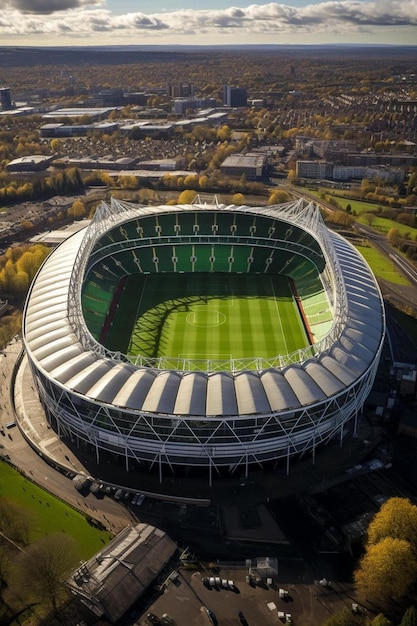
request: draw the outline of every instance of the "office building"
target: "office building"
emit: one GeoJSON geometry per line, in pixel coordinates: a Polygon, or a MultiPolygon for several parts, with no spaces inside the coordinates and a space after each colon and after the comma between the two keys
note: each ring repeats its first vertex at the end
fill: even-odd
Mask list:
{"type": "Polygon", "coordinates": [[[224,85],[223,90],[223,102],[226,106],[233,107],[247,107],[247,90],[243,88],[237,87],[233,87],[229,85],[224,85]]]}

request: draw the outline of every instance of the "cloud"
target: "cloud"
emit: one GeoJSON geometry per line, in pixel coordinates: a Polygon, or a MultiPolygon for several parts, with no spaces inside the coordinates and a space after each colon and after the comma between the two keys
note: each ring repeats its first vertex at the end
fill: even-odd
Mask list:
{"type": "Polygon", "coordinates": [[[52,14],[58,12],[82,7],[88,5],[99,5],[103,4],[104,0],[0,0],[0,10],[12,10],[14,9],[22,13],[39,14],[52,14]]]}
{"type": "Polygon", "coordinates": [[[63,34],[87,38],[97,32],[118,33],[128,37],[165,31],[172,37],[214,34],[219,42],[220,34],[261,35],[276,36],[286,34],[321,33],[333,33],[336,39],[343,33],[361,32],[374,28],[417,27],[417,0],[373,0],[335,0],[295,7],[277,3],[253,4],[243,7],[231,7],[224,9],[183,9],[152,14],[141,12],[132,12],[118,15],[105,8],[102,0],[0,0],[0,35],[63,34]]]}

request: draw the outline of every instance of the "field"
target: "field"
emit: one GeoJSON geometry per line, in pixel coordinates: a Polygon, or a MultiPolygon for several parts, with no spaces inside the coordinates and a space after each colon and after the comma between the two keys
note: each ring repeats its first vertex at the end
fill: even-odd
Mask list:
{"type": "Polygon", "coordinates": [[[144,276],[138,275],[129,277],[106,344],[111,349],[118,349],[131,355],[141,355],[152,358],[168,357],[174,370],[182,360],[222,360],[249,358],[269,358],[290,353],[308,345],[307,335],[287,278],[283,276],[215,273],[185,273],[144,276]]]}
{"type": "Polygon", "coordinates": [[[390,259],[371,245],[360,245],[355,243],[355,247],[363,256],[377,278],[382,278],[387,281],[391,282],[395,284],[408,286],[411,284],[404,275],[400,273],[398,269],[390,259]]]}
{"type": "Polygon", "coordinates": [[[25,511],[30,511],[30,540],[34,541],[46,535],[59,532],[64,532],[72,536],[76,541],[79,547],[80,555],[83,559],[88,559],[104,545],[109,541],[110,537],[108,532],[93,527],[82,514],[77,511],[33,483],[4,462],[0,462],[0,500],[13,502],[25,511]]]}

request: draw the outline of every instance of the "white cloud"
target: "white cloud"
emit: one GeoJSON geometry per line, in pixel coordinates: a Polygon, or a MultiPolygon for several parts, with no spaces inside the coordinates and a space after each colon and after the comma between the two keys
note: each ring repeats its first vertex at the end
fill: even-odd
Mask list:
{"type": "Polygon", "coordinates": [[[163,31],[173,37],[207,35],[212,33],[219,42],[222,34],[272,35],[333,32],[336,37],[344,33],[360,32],[370,28],[417,27],[417,0],[366,1],[356,0],[331,1],[299,7],[293,7],[277,3],[253,4],[243,8],[231,7],[223,10],[185,9],[152,14],[140,12],[134,12],[118,15],[105,8],[101,0],[0,0],[0,35],[29,35],[33,34],[81,36],[85,39],[99,32],[122,33],[127,37],[156,33],[163,31]]]}

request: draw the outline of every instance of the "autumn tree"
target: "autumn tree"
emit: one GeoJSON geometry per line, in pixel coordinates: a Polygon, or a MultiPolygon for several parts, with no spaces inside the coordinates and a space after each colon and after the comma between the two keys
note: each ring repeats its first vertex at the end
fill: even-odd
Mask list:
{"type": "Polygon", "coordinates": [[[400,233],[398,228],[397,227],[394,227],[390,228],[387,234],[387,238],[389,242],[392,246],[396,246],[399,244],[400,238],[400,233]]]}
{"type": "Polygon", "coordinates": [[[403,539],[398,539],[387,536],[377,543],[369,546],[355,573],[355,583],[361,596],[375,603],[379,606],[385,606],[390,599],[399,602],[403,600],[417,578],[417,561],[414,550],[409,542],[403,539]]]}
{"type": "Polygon", "coordinates": [[[235,193],[232,197],[232,203],[236,205],[241,205],[245,204],[245,196],[241,193],[235,193]]]}
{"type": "Polygon", "coordinates": [[[217,131],[217,138],[221,141],[226,141],[230,139],[232,134],[232,132],[229,126],[227,125],[222,125],[217,131]]]}
{"type": "Polygon", "coordinates": [[[281,203],[286,202],[289,200],[289,196],[287,192],[286,191],[281,189],[281,190],[277,189],[279,190],[274,190],[270,195],[268,199],[268,205],[280,204],[281,203]]]}
{"type": "Polygon", "coordinates": [[[368,545],[375,545],[385,538],[389,537],[408,541],[417,554],[417,506],[413,505],[408,498],[393,497],[388,499],[381,507],[379,511],[370,523],[368,529],[368,545]]]}
{"type": "Polygon", "coordinates": [[[32,246],[18,246],[8,249],[5,254],[0,257],[0,289],[7,292],[24,293],[28,288],[32,280],[43,261],[50,252],[49,248],[41,244],[36,244],[32,246]]]}
{"type": "Polygon", "coordinates": [[[72,203],[71,207],[69,207],[67,211],[67,215],[76,219],[78,219],[85,216],[86,214],[86,208],[84,204],[81,200],[76,200],[72,203]]]}
{"type": "Polygon", "coordinates": [[[196,194],[195,190],[185,189],[187,190],[182,191],[178,198],[178,204],[191,204],[195,198],[196,194]]]}
{"type": "Polygon", "coordinates": [[[355,218],[344,211],[336,210],[326,213],[325,218],[325,222],[336,224],[347,227],[352,227],[355,222],[355,218]]]}

